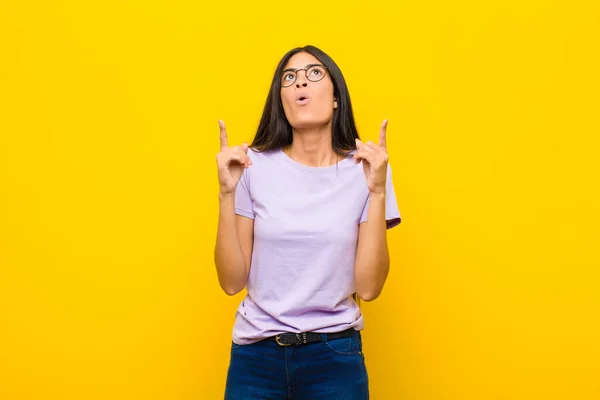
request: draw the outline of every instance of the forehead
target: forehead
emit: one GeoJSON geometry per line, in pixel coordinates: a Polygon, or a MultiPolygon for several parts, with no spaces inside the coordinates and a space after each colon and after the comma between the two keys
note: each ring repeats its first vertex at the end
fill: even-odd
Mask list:
{"type": "Polygon", "coordinates": [[[292,56],[288,61],[284,68],[284,69],[291,68],[303,68],[309,64],[322,64],[317,58],[310,54],[305,52],[301,52],[292,56]]]}

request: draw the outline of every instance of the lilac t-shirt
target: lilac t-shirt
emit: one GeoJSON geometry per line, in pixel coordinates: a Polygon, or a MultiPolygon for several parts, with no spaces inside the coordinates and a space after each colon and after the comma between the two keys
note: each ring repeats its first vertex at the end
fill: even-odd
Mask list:
{"type": "MultiPolygon", "coordinates": [[[[359,223],[367,220],[369,193],[362,164],[356,164],[352,155],[329,167],[309,167],[294,161],[280,149],[260,153],[249,149],[248,155],[254,164],[245,170],[236,189],[235,202],[236,214],[254,219],[254,242],[246,296],[237,309],[232,338],[235,344],[249,344],[270,336],[285,332],[337,332],[348,328],[363,329],[363,320],[360,309],[351,297],[354,292],[354,265],[357,246],[359,223]]],[[[391,175],[391,169],[388,163],[386,195],[386,218],[388,228],[398,225],[401,219],[396,200],[391,175]]]]}

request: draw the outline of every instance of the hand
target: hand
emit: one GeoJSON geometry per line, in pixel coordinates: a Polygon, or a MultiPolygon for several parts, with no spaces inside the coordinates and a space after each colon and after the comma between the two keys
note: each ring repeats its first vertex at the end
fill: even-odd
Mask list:
{"type": "Polygon", "coordinates": [[[357,151],[354,155],[357,164],[362,161],[364,171],[367,181],[367,185],[371,193],[385,193],[386,185],[388,157],[386,146],[386,130],[388,121],[385,119],[382,124],[380,130],[379,144],[375,145],[371,140],[364,144],[358,138],[356,139],[357,151]]]}
{"type": "Polygon", "coordinates": [[[220,151],[216,157],[218,169],[218,175],[220,187],[220,192],[223,194],[234,193],[238,183],[243,173],[244,169],[253,164],[247,154],[249,145],[245,143],[240,146],[228,147],[228,143],[227,134],[224,122],[219,119],[220,133],[220,151]]]}

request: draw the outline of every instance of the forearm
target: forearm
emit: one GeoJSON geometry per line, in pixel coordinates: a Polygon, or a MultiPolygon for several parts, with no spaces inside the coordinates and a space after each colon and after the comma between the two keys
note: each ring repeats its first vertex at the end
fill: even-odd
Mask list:
{"type": "Polygon", "coordinates": [[[220,285],[225,292],[230,295],[236,294],[243,289],[246,283],[248,274],[248,269],[245,263],[245,259],[239,239],[236,224],[235,205],[235,193],[219,194],[219,218],[214,258],[220,285]]]}
{"type": "Polygon", "coordinates": [[[362,223],[364,226],[360,231],[358,242],[354,273],[355,279],[355,286],[356,292],[360,298],[366,301],[371,301],[378,297],[382,290],[389,271],[390,262],[387,242],[385,209],[386,205],[385,192],[380,193],[371,193],[371,196],[367,218],[367,222],[362,223]]]}

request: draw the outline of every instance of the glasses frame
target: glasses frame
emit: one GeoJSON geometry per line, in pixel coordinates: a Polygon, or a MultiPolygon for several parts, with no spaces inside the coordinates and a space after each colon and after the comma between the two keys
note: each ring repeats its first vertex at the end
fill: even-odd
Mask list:
{"type": "Polygon", "coordinates": [[[322,64],[310,64],[305,66],[305,68],[288,68],[282,71],[280,79],[281,87],[290,87],[296,83],[298,76],[298,72],[304,70],[306,79],[311,82],[318,82],[322,80],[326,76],[329,71],[328,67],[322,64]],[[322,75],[322,77],[317,80],[313,80],[308,77],[308,70],[316,66],[323,67],[326,73],[322,75]],[[290,84],[286,85],[283,84],[283,78],[287,72],[295,72],[295,78],[290,84]]]}

